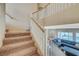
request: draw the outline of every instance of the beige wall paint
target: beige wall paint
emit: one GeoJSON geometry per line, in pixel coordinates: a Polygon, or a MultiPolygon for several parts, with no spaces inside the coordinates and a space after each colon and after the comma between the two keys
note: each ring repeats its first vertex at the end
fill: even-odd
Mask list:
{"type": "Polygon", "coordinates": [[[5,4],[0,3],[0,48],[2,46],[5,34],[5,19],[4,15],[5,9],[5,4]]]}

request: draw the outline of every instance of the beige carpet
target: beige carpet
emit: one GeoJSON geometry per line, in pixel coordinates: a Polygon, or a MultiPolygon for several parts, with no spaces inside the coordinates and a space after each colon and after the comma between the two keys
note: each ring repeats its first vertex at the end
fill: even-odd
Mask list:
{"type": "Polygon", "coordinates": [[[11,33],[7,32],[5,35],[5,39],[3,43],[3,45],[0,49],[0,56],[39,56],[39,53],[38,55],[37,50],[35,46],[34,45],[34,41],[33,43],[32,36],[31,37],[30,32],[20,33],[11,33]]]}

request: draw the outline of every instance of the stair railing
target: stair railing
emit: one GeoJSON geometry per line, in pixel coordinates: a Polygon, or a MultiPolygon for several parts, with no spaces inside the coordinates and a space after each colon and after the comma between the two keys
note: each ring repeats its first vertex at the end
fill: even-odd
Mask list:
{"type": "Polygon", "coordinates": [[[43,9],[36,11],[32,13],[31,22],[31,31],[32,33],[35,37],[36,41],[38,44],[39,48],[44,56],[45,54],[46,56],[46,47],[45,36],[45,32],[44,28],[45,22],[44,20],[40,20],[43,18],[44,14],[42,13],[45,13],[45,8],[48,8],[46,7],[50,4],[49,3],[46,5],[45,6],[43,9]],[[41,13],[41,11],[42,11],[42,12],[41,13]]]}

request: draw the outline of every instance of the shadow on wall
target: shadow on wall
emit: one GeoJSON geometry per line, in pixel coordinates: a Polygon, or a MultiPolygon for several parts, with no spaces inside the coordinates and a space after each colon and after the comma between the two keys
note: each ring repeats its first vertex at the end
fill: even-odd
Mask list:
{"type": "Polygon", "coordinates": [[[20,31],[25,31],[29,29],[29,22],[22,20],[18,20],[10,19],[6,14],[6,28],[14,32],[20,32],[18,31],[22,32],[20,31]]]}

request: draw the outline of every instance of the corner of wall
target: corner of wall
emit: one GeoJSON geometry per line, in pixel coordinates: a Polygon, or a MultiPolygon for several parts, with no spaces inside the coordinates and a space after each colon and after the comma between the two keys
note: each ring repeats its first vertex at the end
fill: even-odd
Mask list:
{"type": "Polygon", "coordinates": [[[31,32],[32,40],[34,41],[34,45],[35,45],[37,49],[37,53],[41,56],[43,56],[43,53],[40,48],[38,44],[35,39],[35,38],[31,32]]]}

